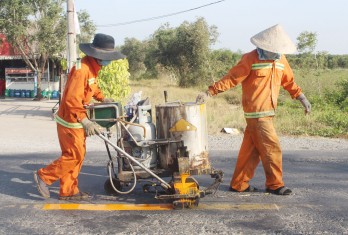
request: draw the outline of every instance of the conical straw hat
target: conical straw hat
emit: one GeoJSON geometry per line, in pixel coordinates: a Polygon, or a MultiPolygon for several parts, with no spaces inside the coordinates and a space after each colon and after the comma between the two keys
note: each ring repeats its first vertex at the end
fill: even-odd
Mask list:
{"type": "Polygon", "coordinates": [[[290,38],[284,30],[281,25],[277,24],[277,25],[271,27],[255,35],[250,39],[251,43],[255,45],[257,47],[271,52],[285,54],[291,54],[295,52],[296,52],[296,47],[294,43],[292,42],[290,38]]]}

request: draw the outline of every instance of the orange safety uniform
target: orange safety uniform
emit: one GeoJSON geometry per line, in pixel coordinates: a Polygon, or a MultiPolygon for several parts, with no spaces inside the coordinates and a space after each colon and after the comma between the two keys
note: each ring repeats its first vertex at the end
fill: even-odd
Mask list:
{"type": "Polygon", "coordinates": [[[55,117],[57,124],[57,129],[59,141],[62,152],[61,156],[46,167],[39,170],[38,173],[40,177],[46,184],[50,185],[54,182],[60,179],[60,196],[71,196],[79,193],[78,184],[78,177],[86,151],[86,147],[85,143],[86,137],[83,127],[80,121],[88,116],[84,105],[88,105],[93,98],[99,101],[103,101],[104,97],[98,86],[97,77],[99,71],[101,67],[94,58],[87,56],[81,60],[81,64],[77,64],[72,68],[67,81],[57,115],[55,117]]]}
{"type": "Polygon", "coordinates": [[[209,94],[214,95],[232,88],[241,82],[242,88],[242,103],[247,125],[235,168],[234,174],[231,181],[231,187],[238,191],[243,191],[248,188],[250,179],[251,179],[258,164],[261,158],[266,177],[266,188],[274,190],[285,185],[282,179],[282,154],[278,137],[273,126],[273,118],[277,104],[277,100],[279,95],[280,85],[289,92],[292,98],[297,98],[302,92],[301,88],[295,83],[293,73],[284,54],[279,60],[260,60],[256,49],[243,55],[241,60],[236,66],[232,67],[226,75],[220,80],[209,87],[209,94]]]}

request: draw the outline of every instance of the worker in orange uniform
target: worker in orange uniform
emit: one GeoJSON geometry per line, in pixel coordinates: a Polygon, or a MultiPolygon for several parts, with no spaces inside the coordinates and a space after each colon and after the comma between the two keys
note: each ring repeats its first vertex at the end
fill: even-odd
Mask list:
{"type": "Polygon", "coordinates": [[[59,200],[78,200],[90,198],[88,193],[81,192],[78,187],[78,176],[85,156],[86,148],[85,142],[88,135],[100,134],[98,125],[88,119],[86,110],[83,106],[89,104],[93,98],[98,101],[106,103],[114,101],[110,98],[105,98],[98,86],[98,73],[102,66],[107,66],[111,61],[125,58],[125,56],[114,49],[114,38],[108,35],[102,34],[96,34],[92,43],[79,44],[79,48],[87,55],[81,60],[80,64],[76,64],[71,70],[69,74],[67,84],[66,84],[60,106],[55,119],[57,123],[57,129],[60,146],[63,154],[49,165],[34,172],[34,177],[39,193],[45,198],[49,198],[50,194],[48,186],[60,179],[60,185],[59,200]]]}
{"type": "Polygon", "coordinates": [[[235,169],[230,185],[230,190],[236,192],[254,192],[259,190],[249,185],[249,181],[253,178],[255,170],[261,159],[266,177],[266,191],[273,194],[280,195],[288,195],[292,193],[291,189],[284,186],[282,175],[282,153],[279,140],[275,131],[273,124],[273,118],[275,114],[280,87],[281,86],[288,91],[292,98],[300,101],[305,109],[305,114],[310,113],[311,109],[311,105],[303,93],[301,89],[294,81],[294,76],[292,71],[284,54],[295,53],[296,47],[280,25],[276,25],[257,34],[251,38],[251,42],[258,48],[250,52],[243,55],[239,63],[230,69],[228,73],[220,80],[212,84],[207,91],[198,95],[196,100],[198,104],[206,101],[208,97],[213,96],[232,88],[241,82],[242,88],[242,103],[247,125],[245,131],[244,136],[236,164],[235,169]]]}

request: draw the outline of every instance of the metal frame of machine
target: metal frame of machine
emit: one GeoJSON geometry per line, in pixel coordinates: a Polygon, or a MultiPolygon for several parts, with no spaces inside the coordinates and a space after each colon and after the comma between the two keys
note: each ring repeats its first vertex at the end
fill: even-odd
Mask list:
{"type": "Polygon", "coordinates": [[[143,100],[140,104],[133,108],[133,117],[130,115],[122,116],[122,108],[120,103],[98,104],[88,106],[89,114],[90,119],[106,129],[106,133],[100,134],[99,137],[104,140],[109,159],[107,166],[109,178],[104,185],[105,191],[110,194],[127,194],[133,191],[138,180],[148,180],[150,183],[143,185],[143,192],[155,192],[155,198],[161,200],[172,201],[174,208],[190,208],[198,205],[200,198],[208,194],[215,193],[223,179],[223,171],[213,169],[209,166],[201,169],[194,169],[190,168],[188,152],[183,140],[175,138],[165,138],[157,139],[155,135],[156,127],[152,124],[151,105],[147,104],[147,100],[143,100]],[[174,153],[171,153],[171,157],[172,165],[163,167],[158,162],[158,154],[159,148],[164,148],[168,153],[172,150],[174,145],[174,153]],[[204,190],[200,189],[197,180],[192,177],[193,174],[197,175],[204,174],[210,174],[212,178],[215,178],[214,182],[204,190]],[[116,144],[110,141],[111,137],[111,127],[115,127],[116,140],[116,144]],[[116,156],[111,156],[110,145],[116,152],[116,156]],[[164,177],[171,177],[170,183],[165,181],[164,177]],[[144,122],[136,123],[139,118],[143,118],[144,122]],[[148,179],[156,179],[152,182],[148,179]],[[116,161],[117,167],[114,166],[116,161]]]}

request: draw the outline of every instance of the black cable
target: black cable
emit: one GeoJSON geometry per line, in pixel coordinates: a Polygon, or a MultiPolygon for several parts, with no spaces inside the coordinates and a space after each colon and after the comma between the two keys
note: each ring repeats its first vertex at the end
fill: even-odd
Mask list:
{"type": "Polygon", "coordinates": [[[200,8],[206,7],[212,5],[225,1],[226,0],[222,0],[218,1],[207,4],[197,7],[182,11],[168,14],[154,17],[141,19],[132,21],[125,22],[113,24],[99,25],[96,26],[98,27],[114,27],[126,25],[131,24],[148,21],[159,19],[163,18],[180,14],[191,11],[196,10],[200,8]]]}

